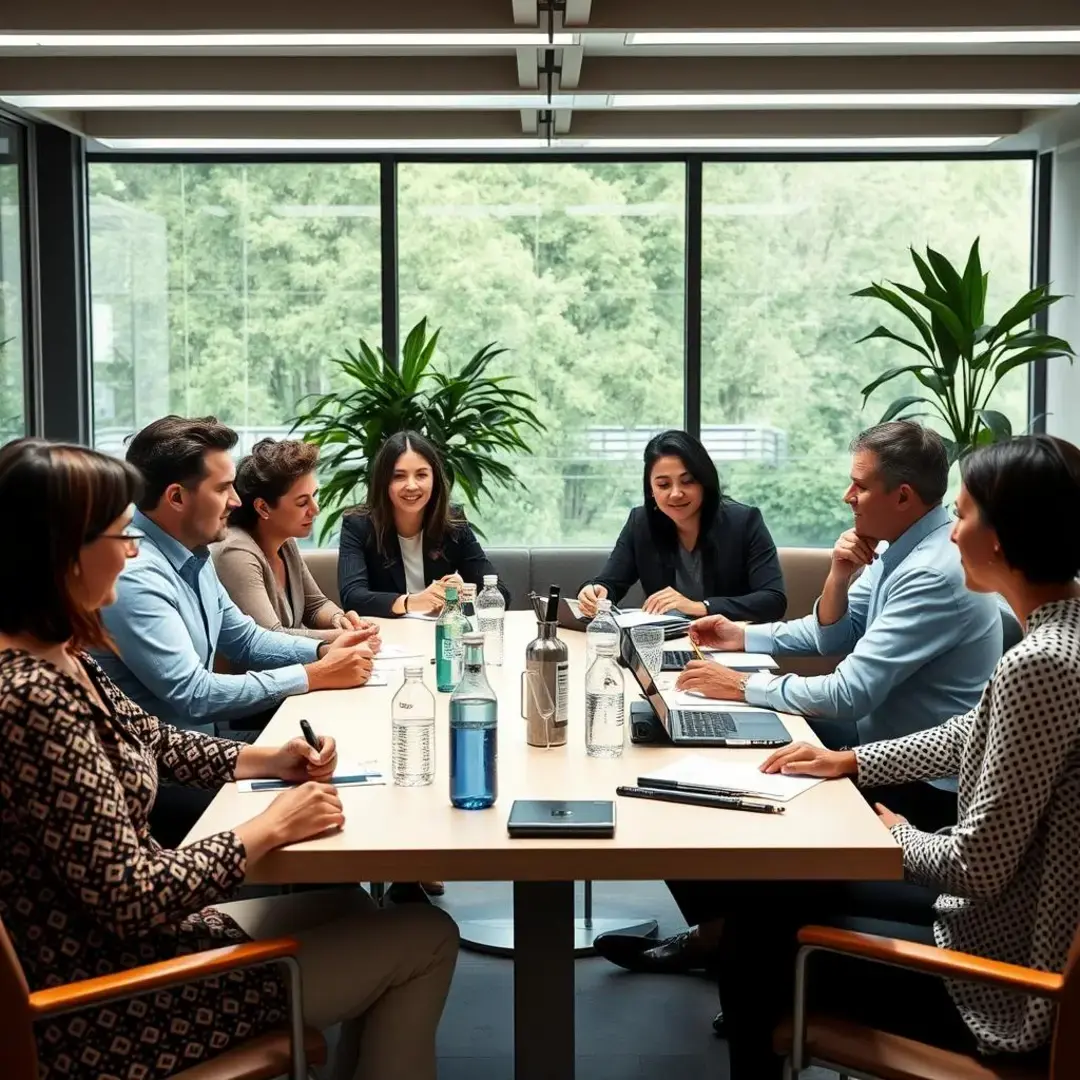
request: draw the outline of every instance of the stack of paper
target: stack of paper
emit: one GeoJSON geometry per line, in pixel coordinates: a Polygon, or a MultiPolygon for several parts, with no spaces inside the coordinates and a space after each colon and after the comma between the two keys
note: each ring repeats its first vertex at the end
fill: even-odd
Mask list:
{"type": "Polygon", "coordinates": [[[744,795],[785,802],[821,783],[821,779],[762,773],[756,764],[694,754],[637,778],[641,786],[653,786],[656,781],[685,784],[709,788],[723,794],[744,795]]]}
{"type": "Polygon", "coordinates": [[[661,615],[651,614],[641,610],[624,611],[612,616],[619,629],[629,629],[637,626],[648,625],[664,626],[682,624],[688,624],[688,618],[680,614],[670,615],[661,615]]]}

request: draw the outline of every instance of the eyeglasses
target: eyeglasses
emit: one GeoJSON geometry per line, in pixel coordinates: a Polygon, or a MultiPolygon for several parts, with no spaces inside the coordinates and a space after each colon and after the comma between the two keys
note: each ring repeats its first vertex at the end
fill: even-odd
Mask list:
{"type": "Polygon", "coordinates": [[[128,544],[133,551],[137,552],[141,541],[146,538],[146,534],[138,530],[129,528],[120,533],[101,533],[96,539],[112,539],[122,541],[128,544]]]}

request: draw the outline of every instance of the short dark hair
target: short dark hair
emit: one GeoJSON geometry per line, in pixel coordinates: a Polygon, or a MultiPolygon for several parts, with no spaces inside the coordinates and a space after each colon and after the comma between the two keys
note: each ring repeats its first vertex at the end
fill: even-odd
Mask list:
{"type": "Polygon", "coordinates": [[[876,455],[878,466],[877,471],[884,483],[887,491],[893,491],[902,484],[910,486],[927,506],[935,506],[942,501],[948,486],[949,460],[944,441],[935,431],[913,421],[901,420],[879,424],[860,433],[850,444],[850,452],[869,451],[876,455]]]}
{"type": "Polygon", "coordinates": [[[963,484],[979,510],[982,521],[996,532],[1006,562],[1033,584],[1066,584],[1080,574],[1080,451],[1071,443],[1043,434],[1015,438],[978,449],[960,462],[963,484]]]}
{"type": "Polygon", "coordinates": [[[243,458],[238,466],[234,485],[242,504],[230,513],[230,524],[250,531],[259,519],[254,504],[256,499],[263,499],[273,507],[298,479],[314,471],[318,463],[319,449],[315,444],[296,440],[277,441],[271,438],[260,439],[253,447],[252,453],[243,458]]]}
{"type": "Polygon", "coordinates": [[[143,478],[144,492],[137,506],[144,512],[156,508],[166,488],[177,482],[187,488],[196,487],[206,475],[205,456],[209,451],[230,451],[239,440],[236,433],[213,416],[190,418],[170,415],[154,421],[135,434],[129,442],[125,460],[137,469],[143,478]]]}
{"type": "Polygon", "coordinates": [[[142,482],[136,470],[122,460],[84,447],[29,438],[12,441],[0,451],[0,503],[18,516],[18,525],[8,530],[0,572],[0,630],[8,634],[29,633],[43,642],[56,643],[72,640],[76,647],[105,648],[112,646],[96,612],[81,608],[71,597],[67,582],[83,546],[98,538],[139,497],[142,482]]]}
{"type": "Polygon", "coordinates": [[[430,552],[440,548],[446,535],[463,519],[450,502],[450,483],[439,452],[431,441],[418,432],[407,430],[394,433],[384,440],[371,463],[366,501],[355,512],[367,515],[373,524],[378,551],[387,556],[396,545],[394,517],[389,491],[397,461],[406,452],[411,450],[422,456],[431,468],[433,480],[432,494],[423,511],[423,543],[425,551],[430,552]]]}
{"type": "Polygon", "coordinates": [[[659,433],[650,440],[644,449],[643,495],[651,536],[656,544],[674,550],[678,538],[675,523],[657,507],[651,488],[651,472],[657,460],[665,456],[679,457],[687,471],[703,487],[703,500],[700,515],[699,536],[703,542],[707,537],[719,511],[723,494],[717,469],[704,446],[698,439],[683,430],[673,429],[659,433]]]}

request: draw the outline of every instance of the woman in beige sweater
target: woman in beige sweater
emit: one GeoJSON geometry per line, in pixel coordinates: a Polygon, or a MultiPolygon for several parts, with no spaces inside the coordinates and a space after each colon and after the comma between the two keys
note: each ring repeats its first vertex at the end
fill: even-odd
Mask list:
{"type": "Polygon", "coordinates": [[[211,548],[219,579],[237,606],[264,628],[329,641],[346,629],[367,629],[377,645],[377,625],[363,620],[354,612],[346,612],[322,593],[304,562],[296,541],[310,535],[318,510],[316,468],[319,448],[297,440],[276,441],[268,438],[259,441],[238,466],[235,487],[242,504],[232,512],[227,538],[211,548]]]}

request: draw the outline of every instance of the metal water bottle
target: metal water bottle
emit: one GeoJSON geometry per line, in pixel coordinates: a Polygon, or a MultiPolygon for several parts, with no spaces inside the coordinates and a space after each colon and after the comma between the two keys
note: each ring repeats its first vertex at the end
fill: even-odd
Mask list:
{"type": "Polygon", "coordinates": [[[526,646],[525,671],[522,678],[522,714],[527,723],[527,741],[529,745],[543,747],[566,745],[567,736],[569,667],[567,645],[557,637],[558,590],[552,588],[542,619],[538,617],[536,638],[526,646]],[[539,684],[545,689],[537,692],[535,683],[539,684]]]}

